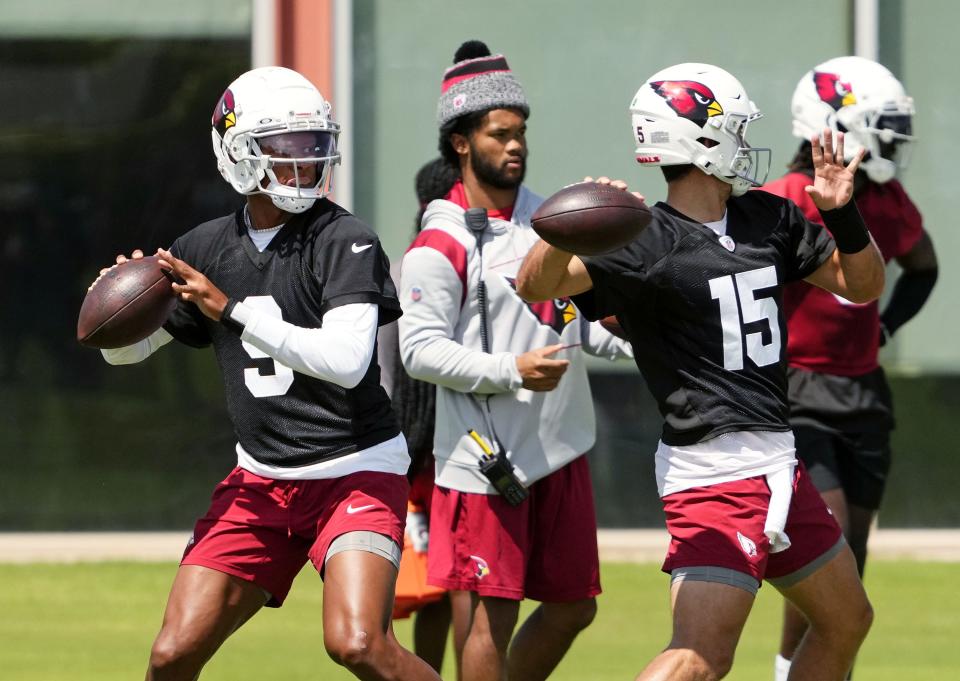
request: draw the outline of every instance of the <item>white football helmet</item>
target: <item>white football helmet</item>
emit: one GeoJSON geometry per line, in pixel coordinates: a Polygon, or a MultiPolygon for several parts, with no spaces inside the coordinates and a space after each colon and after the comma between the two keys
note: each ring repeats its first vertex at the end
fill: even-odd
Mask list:
{"type": "Polygon", "coordinates": [[[333,167],[342,159],[336,146],[341,127],[330,118],[331,107],[314,85],[296,71],[280,67],[265,67],[248,71],[231,83],[218,102],[212,118],[212,141],[220,172],[236,191],[244,195],[261,193],[269,195],[276,206],[287,213],[302,213],[331,190],[333,167]]]}
{"type": "Polygon", "coordinates": [[[850,161],[863,147],[869,152],[860,166],[874,182],[882,183],[893,179],[898,168],[905,168],[909,161],[910,148],[915,138],[912,134],[913,100],[906,94],[902,85],[887,68],[871,60],[854,56],[833,58],[819,65],[802,77],[792,97],[793,136],[809,140],[827,127],[845,133],[845,160],[850,161]]]}
{"type": "Polygon", "coordinates": [[[769,171],[771,154],[770,148],[751,148],[745,140],[748,125],[762,116],[738,80],[721,68],[707,64],[686,63],[665,68],[647,80],[636,93],[630,106],[638,163],[651,166],[693,164],[704,172],[732,185],[733,196],[740,196],[753,187],[762,185],[769,171]]]}

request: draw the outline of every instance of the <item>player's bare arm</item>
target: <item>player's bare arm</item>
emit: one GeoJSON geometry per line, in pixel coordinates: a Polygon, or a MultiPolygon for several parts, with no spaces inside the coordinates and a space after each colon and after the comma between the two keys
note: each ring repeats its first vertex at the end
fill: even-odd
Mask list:
{"type": "Polygon", "coordinates": [[[857,254],[845,254],[837,251],[812,274],[805,278],[807,282],[836,294],[854,303],[863,304],[877,299],[882,293],[885,281],[882,257],[872,239],[870,245],[857,254]]]}
{"type": "MultiPolygon", "coordinates": [[[[566,246],[562,242],[554,247],[552,239],[546,238],[552,242],[539,241],[528,254],[518,274],[517,291],[522,298],[531,302],[536,302],[585,292],[593,287],[593,283],[582,261],[575,254],[557,246],[566,246]]],[[[628,186],[623,180],[612,180],[608,177],[602,176],[595,180],[589,176],[584,178],[583,184],[572,185],[563,189],[545,202],[544,206],[574,188],[598,185],[607,185],[624,192],[628,191],[628,186]]],[[[596,225],[588,224],[583,225],[582,231],[583,237],[589,239],[593,233],[598,234],[596,225]]],[[[642,202],[645,198],[637,192],[631,193],[642,202]]],[[[635,231],[639,231],[647,223],[643,222],[635,231]]],[[[622,228],[616,227],[618,236],[623,232],[622,228]]],[[[591,208],[603,208],[592,203],[591,208]]],[[[569,210],[569,204],[564,207],[569,210]]]]}
{"type": "Polygon", "coordinates": [[[573,254],[556,248],[541,240],[536,243],[525,258],[518,273],[517,280],[517,292],[525,301],[535,302],[582,293],[592,288],[592,281],[582,261],[573,254]]]}
{"type": "MultiPolygon", "coordinates": [[[[879,297],[883,290],[885,269],[883,258],[872,237],[868,237],[865,247],[852,253],[843,247],[841,234],[833,230],[838,243],[838,248],[829,259],[807,278],[807,282],[830,291],[856,303],[867,303],[879,297]]],[[[836,147],[834,151],[833,134],[828,127],[823,134],[823,144],[817,136],[811,139],[812,155],[815,173],[813,183],[805,188],[829,225],[828,215],[845,207],[853,197],[855,173],[864,155],[863,149],[848,165],[844,166],[844,133],[837,133],[836,147]]]]}
{"type": "Polygon", "coordinates": [[[182,283],[173,283],[173,290],[182,300],[196,304],[204,315],[215,321],[220,321],[228,301],[227,296],[203,275],[188,264],[172,255],[168,250],[158,249],[157,254],[161,259],[160,266],[169,269],[182,283]]]}

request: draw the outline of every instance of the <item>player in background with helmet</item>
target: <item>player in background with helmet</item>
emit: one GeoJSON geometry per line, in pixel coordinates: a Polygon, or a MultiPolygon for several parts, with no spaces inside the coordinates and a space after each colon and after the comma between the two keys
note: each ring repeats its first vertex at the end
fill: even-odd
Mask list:
{"type": "MultiPolygon", "coordinates": [[[[845,132],[846,161],[863,149],[867,152],[854,179],[854,199],[886,262],[894,258],[903,270],[881,315],[877,301],[859,305],[802,281],[792,284],[784,290],[784,310],[789,328],[788,373],[791,422],[796,438],[798,457],[804,462],[814,484],[840,524],[863,576],[869,530],[882,498],[890,463],[890,432],[894,425],[892,400],[883,370],[878,363],[878,348],[921,309],[937,280],[937,258],[919,212],[894,174],[909,161],[914,107],[899,81],[885,67],[867,59],[852,56],[831,59],[803,75],[792,98],[793,134],[802,141],[787,175],[764,186],[764,190],[794,201],[810,221],[821,222],[816,206],[804,189],[812,176],[809,136],[824,127],[845,132]]],[[[803,616],[787,602],[780,653],[776,661],[776,681],[786,680],[791,658],[808,626],[803,616]]]]}
{"type": "MultiPolygon", "coordinates": [[[[426,561],[429,544],[429,521],[434,479],[433,443],[436,406],[436,385],[410,378],[400,360],[397,321],[380,327],[378,335],[378,358],[382,371],[381,382],[390,397],[402,431],[407,441],[411,459],[408,475],[411,485],[408,501],[405,543],[397,582],[394,619],[414,616],[413,635],[414,652],[440,673],[443,664],[448,630],[452,621],[454,629],[454,650],[457,662],[457,673],[470,618],[470,594],[462,591],[449,592],[439,587],[429,586],[426,581],[426,561]]],[[[447,195],[458,178],[458,173],[443,159],[439,157],[421,166],[415,177],[415,190],[420,207],[414,222],[414,234],[419,233],[421,220],[428,204],[447,195]]],[[[400,260],[391,265],[391,276],[398,282],[400,275],[400,260]]]]}
{"type": "Polygon", "coordinates": [[[324,646],[331,657],[361,679],[439,680],[426,663],[399,646],[389,626],[406,509],[408,454],[388,398],[379,383],[379,367],[373,356],[377,327],[401,315],[386,258],[374,231],[327,198],[333,166],[339,162],[338,125],[331,120],[329,104],[309,81],[295,71],[271,66],[244,73],[227,88],[214,110],[212,140],[221,174],[247,202],[239,211],[196,227],[157,253],[180,282],[173,286],[181,301],[163,328],[137,345],[103,352],[108,362],[119,365],[140,361],[172,339],[197,347],[213,346],[225,384],[228,408],[237,438],[237,466],[215,489],[208,512],[196,524],[170,593],[161,629],[151,651],[146,679],[195,679],[221,644],[263,606],[279,607],[308,558],[324,579],[323,620],[324,646]]]}
{"type": "Polygon", "coordinates": [[[438,385],[434,447],[436,478],[430,518],[429,583],[471,593],[472,619],[461,659],[464,681],[502,680],[531,681],[548,678],[579,632],[592,621],[600,588],[595,512],[586,451],[595,443],[595,425],[582,349],[611,358],[630,355],[629,346],[595,324],[587,324],[568,298],[528,306],[515,292],[515,276],[524,255],[537,239],[529,219],[542,200],[523,186],[527,154],[525,135],[529,106],[503,55],[494,55],[480,42],[462,44],[444,75],[438,109],[441,153],[460,178],[444,199],[430,203],[423,218],[423,228],[403,259],[399,296],[405,312],[399,323],[401,357],[410,376],[438,385]],[[521,601],[524,597],[542,601],[514,636],[521,601]]]}
{"type": "Polygon", "coordinates": [[[767,580],[806,615],[812,626],[797,651],[791,679],[838,681],[845,676],[872,620],[872,611],[857,573],[855,560],[838,526],[797,460],[788,417],[785,352],[786,334],[781,295],[786,282],[802,279],[862,304],[876,298],[883,289],[883,261],[850,198],[859,157],[843,165],[844,138],[827,130],[812,142],[814,176],[806,188],[834,235],[806,219],[792,202],[750,188],[761,184],[766,172],[760,162],[770,151],[749,146],[746,129],[761,115],[738,80],[724,70],[705,64],[680,64],[657,73],[640,87],[631,105],[637,160],[645,166],[661,166],[667,182],[667,199],[652,207],[653,220],[633,243],[606,255],[579,258],[540,241],[526,258],[519,275],[519,292],[529,301],[569,294],[593,319],[615,314],[633,345],[637,362],[666,419],[655,459],[658,486],[672,539],[663,570],[670,574],[674,632],[667,648],[638,675],[639,681],[720,679],[730,671],[736,646],[762,580],[767,580]]]}

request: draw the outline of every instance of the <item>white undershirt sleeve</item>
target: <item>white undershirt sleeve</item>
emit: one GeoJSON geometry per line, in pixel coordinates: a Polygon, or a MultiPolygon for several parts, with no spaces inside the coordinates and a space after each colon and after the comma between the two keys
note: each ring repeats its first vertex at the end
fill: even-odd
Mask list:
{"type": "Polygon", "coordinates": [[[373,357],[378,321],[378,306],[371,303],[353,303],[333,308],[323,315],[321,328],[305,328],[296,326],[239,301],[232,309],[231,318],[245,327],[241,339],[290,369],[315,378],[328,381],[349,389],[357,386],[365,375],[373,357]]]}
{"type": "Polygon", "coordinates": [[[632,346],[629,341],[616,337],[608,331],[598,322],[590,322],[581,316],[582,323],[581,330],[584,351],[591,355],[611,360],[626,359],[633,359],[634,355],[632,346]]]}
{"type": "Polygon", "coordinates": [[[112,365],[124,365],[138,363],[144,360],[164,345],[174,339],[168,332],[161,328],[148,337],[132,345],[114,349],[105,349],[101,350],[102,355],[107,362],[112,365]]]}

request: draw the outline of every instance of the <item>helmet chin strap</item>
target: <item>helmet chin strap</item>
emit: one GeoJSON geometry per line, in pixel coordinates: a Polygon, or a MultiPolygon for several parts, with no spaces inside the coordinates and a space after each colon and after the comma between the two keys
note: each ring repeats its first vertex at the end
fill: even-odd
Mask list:
{"type": "Polygon", "coordinates": [[[895,177],[897,168],[896,163],[887,159],[880,159],[872,158],[863,162],[860,167],[865,171],[870,180],[879,184],[883,184],[890,181],[895,177]]]}
{"type": "Polygon", "coordinates": [[[296,199],[288,197],[282,197],[274,195],[269,195],[271,200],[276,207],[286,212],[297,214],[305,212],[311,208],[315,203],[317,199],[296,199]]]}

